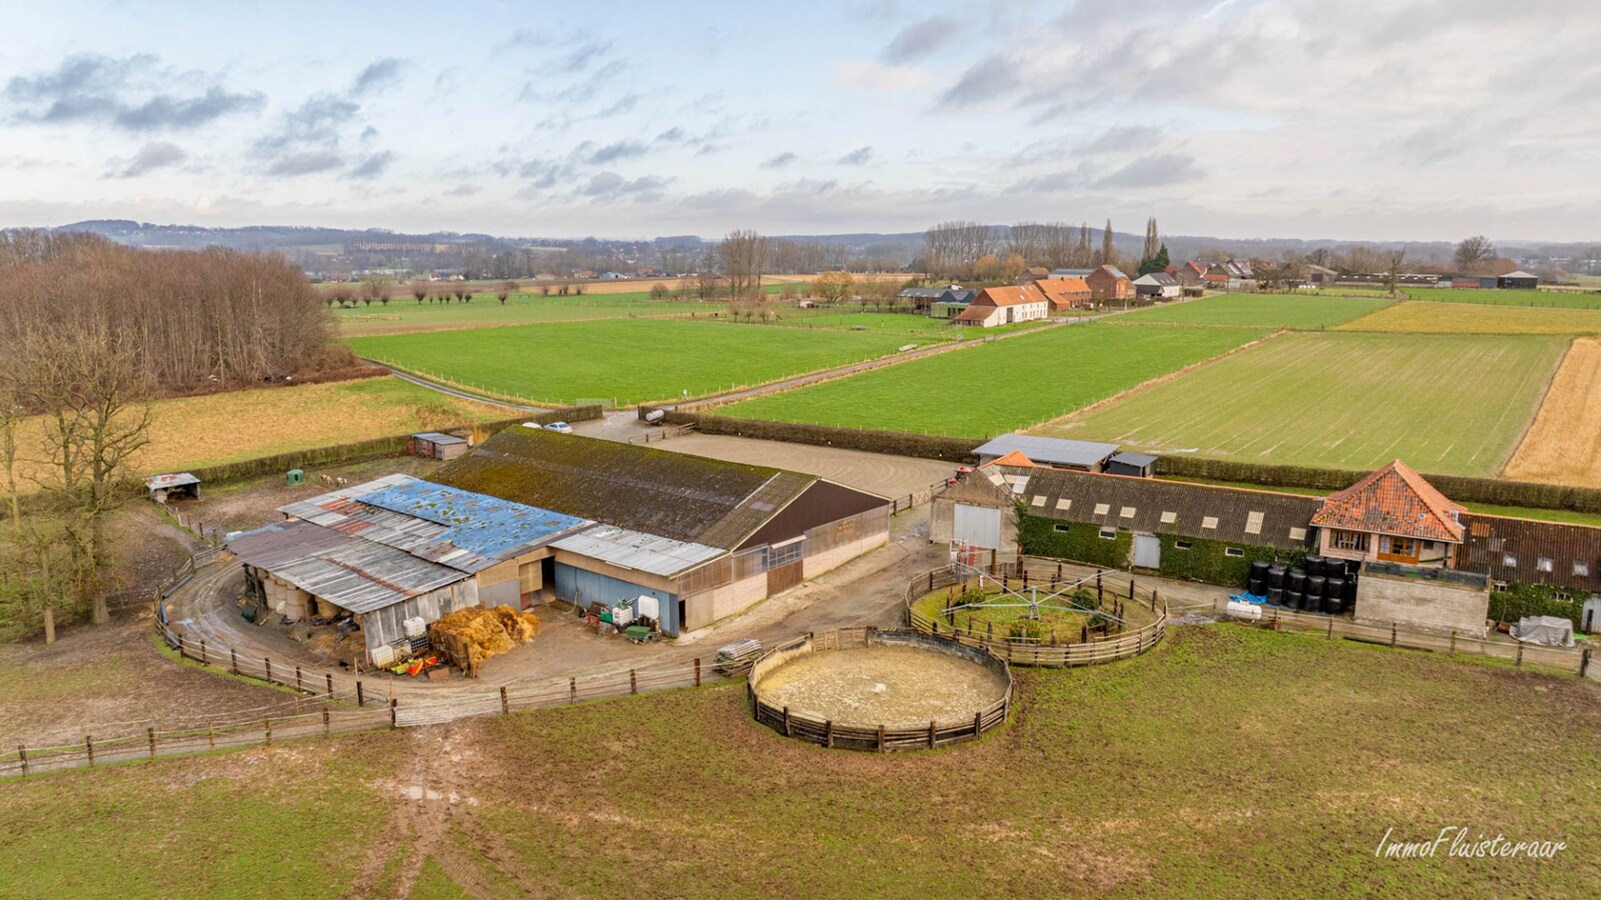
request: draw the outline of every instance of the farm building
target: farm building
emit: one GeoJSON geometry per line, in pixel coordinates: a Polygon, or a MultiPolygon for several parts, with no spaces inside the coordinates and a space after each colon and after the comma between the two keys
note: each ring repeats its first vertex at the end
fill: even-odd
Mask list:
{"type": "Polygon", "coordinates": [[[942,303],[967,305],[976,296],[977,291],[952,284],[947,287],[917,288],[907,288],[900,291],[898,296],[911,302],[916,311],[925,313],[930,312],[935,305],[942,303]]]}
{"type": "Polygon", "coordinates": [[[1050,301],[1040,289],[1032,283],[1020,286],[1006,286],[986,288],[977,295],[968,307],[954,318],[955,323],[987,327],[1045,319],[1050,315],[1050,301]]]}
{"type": "Polygon", "coordinates": [[[1601,528],[1582,525],[1530,520],[1465,512],[1462,517],[1466,531],[1465,542],[1458,562],[1462,569],[1484,573],[1496,583],[1518,582],[1551,588],[1554,595],[1582,603],[1578,626],[1585,633],[1601,633],[1601,528]]]}
{"type": "Polygon", "coordinates": [[[969,307],[969,302],[939,301],[930,306],[928,314],[931,318],[946,319],[954,319],[969,307]]]}
{"type": "Polygon", "coordinates": [[[1093,299],[1098,302],[1125,300],[1134,297],[1133,283],[1117,266],[1103,265],[1090,272],[1085,279],[1091,291],[1093,299]]]}
{"type": "Polygon", "coordinates": [[[1343,490],[1330,495],[1311,522],[1320,528],[1320,551],[1323,556],[1368,562],[1387,562],[1438,568],[1454,568],[1457,552],[1463,542],[1463,528],[1459,518],[1465,509],[1449,500],[1402,461],[1396,460],[1343,490]]]}
{"type": "Polygon", "coordinates": [[[1197,286],[1204,284],[1208,264],[1202,261],[1190,260],[1181,264],[1169,266],[1167,272],[1171,275],[1184,287],[1197,286]]]}
{"type": "Polygon", "coordinates": [[[1462,275],[1453,275],[1449,280],[1448,287],[1455,289],[1496,289],[1500,283],[1495,276],[1462,275]]]}
{"type": "Polygon", "coordinates": [[[1013,433],[999,436],[981,445],[974,451],[981,465],[996,461],[1013,453],[1018,453],[1032,463],[1043,466],[1093,472],[1103,471],[1108,460],[1119,450],[1118,445],[1112,444],[1033,436],[1013,433]]]}
{"type": "Polygon", "coordinates": [[[185,498],[198,499],[201,482],[199,478],[191,473],[185,472],[150,476],[145,479],[145,486],[150,499],[159,504],[164,504],[173,499],[185,498]]]}
{"type": "Polygon", "coordinates": [[[1049,278],[1037,280],[1033,283],[1048,299],[1051,313],[1060,313],[1078,309],[1090,308],[1092,304],[1092,292],[1083,278],[1073,277],[1069,278],[1049,278]]]}
{"type": "Polygon", "coordinates": [[[1539,284],[1539,277],[1523,270],[1517,270],[1498,277],[1498,287],[1504,289],[1523,289],[1530,290],[1537,289],[1539,284]]]}
{"type": "Polygon", "coordinates": [[[425,432],[412,435],[408,442],[408,450],[412,455],[443,460],[455,459],[465,453],[470,447],[469,442],[463,438],[436,432],[425,432]]]}
{"type": "Polygon", "coordinates": [[[1318,286],[1331,286],[1339,279],[1338,271],[1320,265],[1312,264],[1305,265],[1303,280],[1307,283],[1318,286]]]}
{"type": "Polygon", "coordinates": [[[1084,278],[1093,272],[1095,269],[1085,268],[1057,268],[1050,270],[1048,278],[1055,279],[1084,278]]]}
{"type": "Polygon", "coordinates": [[[650,592],[662,600],[662,629],[671,633],[699,628],[848,561],[888,541],[890,504],[883,498],[807,475],[578,436],[514,428],[503,431],[432,475],[434,481],[464,490],[479,491],[519,504],[557,511],[600,524],[570,540],[555,541],[551,572],[555,598],[576,602],[617,602],[650,592]]]}
{"type": "Polygon", "coordinates": [[[1178,281],[1175,277],[1164,272],[1158,273],[1154,272],[1142,276],[1134,280],[1133,285],[1138,296],[1156,299],[1174,299],[1181,295],[1182,288],[1178,281]]]}
{"type": "Polygon", "coordinates": [[[278,508],[286,520],[232,537],[227,546],[245,570],[247,591],[266,614],[283,616],[290,621],[352,619],[360,627],[370,662],[376,649],[405,639],[403,621],[419,616],[429,623],[457,609],[480,605],[531,606],[545,587],[543,560],[553,542],[591,526],[592,522],[400,475],[391,475],[278,508]]]}
{"type": "Polygon", "coordinates": [[[1110,474],[1149,478],[1154,476],[1157,457],[1147,454],[1125,451],[1114,454],[1109,458],[1105,466],[1105,471],[1110,474]]]}

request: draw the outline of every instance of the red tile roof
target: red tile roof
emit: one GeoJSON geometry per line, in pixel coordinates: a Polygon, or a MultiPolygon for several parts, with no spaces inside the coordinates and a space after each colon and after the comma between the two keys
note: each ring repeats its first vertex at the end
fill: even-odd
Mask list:
{"type": "Polygon", "coordinates": [[[1014,450],[985,464],[985,466],[996,465],[1023,468],[1033,468],[1037,465],[1019,450],[1014,450]]]}
{"type": "Polygon", "coordinates": [[[1021,286],[1005,286],[985,288],[973,301],[974,306],[1006,307],[1030,303],[1038,303],[1047,302],[1047,297],[1031,282],[1021,286]]]}
{"type": "Polygon", "coordinates": [[[1348,488],[1330,495],[1312,519],[1312,525],[1453,543],[1462,543],[1463,530],[1456,515],[1467,510],[1448,499],[1403,462],[1396,460],[1348,488]]]}
{"type": "Polygon", "coordinates": [[[1050,301],[1052,309],[1057,311],[1072,308],[1091,299],[1091,290],[1084,278],[1074,277],[1072,278],[1044,279],[1038,280],[1034,284],[1046,297],[1050,301]]]}

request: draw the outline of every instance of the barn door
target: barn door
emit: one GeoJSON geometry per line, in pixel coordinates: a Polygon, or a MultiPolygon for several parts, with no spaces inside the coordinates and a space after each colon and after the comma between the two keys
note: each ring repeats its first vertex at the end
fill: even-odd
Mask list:
{"type": "Polygon", "coordinates": [[[1141,568],[1154,569],[1159,568],[1161,548],[1159,539],[1153,535],[1136,534],[1133,538],[1134,560],[1134,565],[1141,568]]]}
{"type": "Polygon", "coordinates": [[[998,549],[1000,545],[1001,523],[1001,510],[997,508],[978,507],[956,504],[954,511],[953,537],[955,541],[989,549],[998,549]]]}
{"type": "Polygon", "coordinates": [[[796,538],[778,545],[772,546],[766,549],[767,593],[771,596],[800,584],[804,579],[804,560],[805,542],[803,538],[796,538]]]}

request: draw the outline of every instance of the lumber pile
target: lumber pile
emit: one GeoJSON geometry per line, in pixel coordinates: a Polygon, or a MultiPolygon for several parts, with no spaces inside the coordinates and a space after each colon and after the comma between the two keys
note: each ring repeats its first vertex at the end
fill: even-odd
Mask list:
{"type": "Polygon", "coordinates": [[[509,605],[486,609],[481,607],[463,609],[446,615],[429,626],[428,634],[431,646],[470,676],[475,676],[483,661],[512,649],[519,644],[530,642],[538,633],[540,625],[538,618],[531,613],[518,611],[509,605]]]}

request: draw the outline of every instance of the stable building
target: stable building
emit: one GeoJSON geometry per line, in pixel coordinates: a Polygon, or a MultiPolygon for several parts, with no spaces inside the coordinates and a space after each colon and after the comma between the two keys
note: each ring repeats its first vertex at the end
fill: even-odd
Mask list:
{"type": "Polygon", "coordinates": [[[1183,288],[1175,277],[1165,272],[1152,272],[1137,278],[1132,282],[1137,296],[1154,300],[1163,300],[1180,298],[1183,288]]]}
{"type": "Polygon", "coordinates": [[[1465,534],[1460,516],[1467,510],[1451,501],[1400,460],[1396,460],[1345,489],[1329,495],[1311,522],[1320,529],[1320,552],[1322,556],[1364,562],[1384,562],[1435,568],[1453,568],[1465,534]]]}
{"type": "Polygon", "coordinates": [[[987,327],[1047,319],[1050,314],[1050,299],[1033,283],[1022,285],[985,288],[972,301],[953,321],[960,324],[987,327]]]}
{"type": "Polygon", "coordinates": [[[1118,453],[1119,447],[1115,444],[1064,439],[1012,433],[998,436],[973,450],[981,466],[1016,453],[1035,465],[1091,472],[1103,471],[1111,458],[1118,453]]]}
{"type": "Polygon", "coordinates": [[[510,427],[430,476],[439,483],[585,519],[614,530],[603,534],[598,528],[554,542],[553,589],[555,598],[571,602],[615,604],[649,592],[662,601],[661,629],[670,633],[698,629],[829,570],[887,542],[892,505],[887,499],[805,474],[712,459],[631,444],[510,427]]]}

